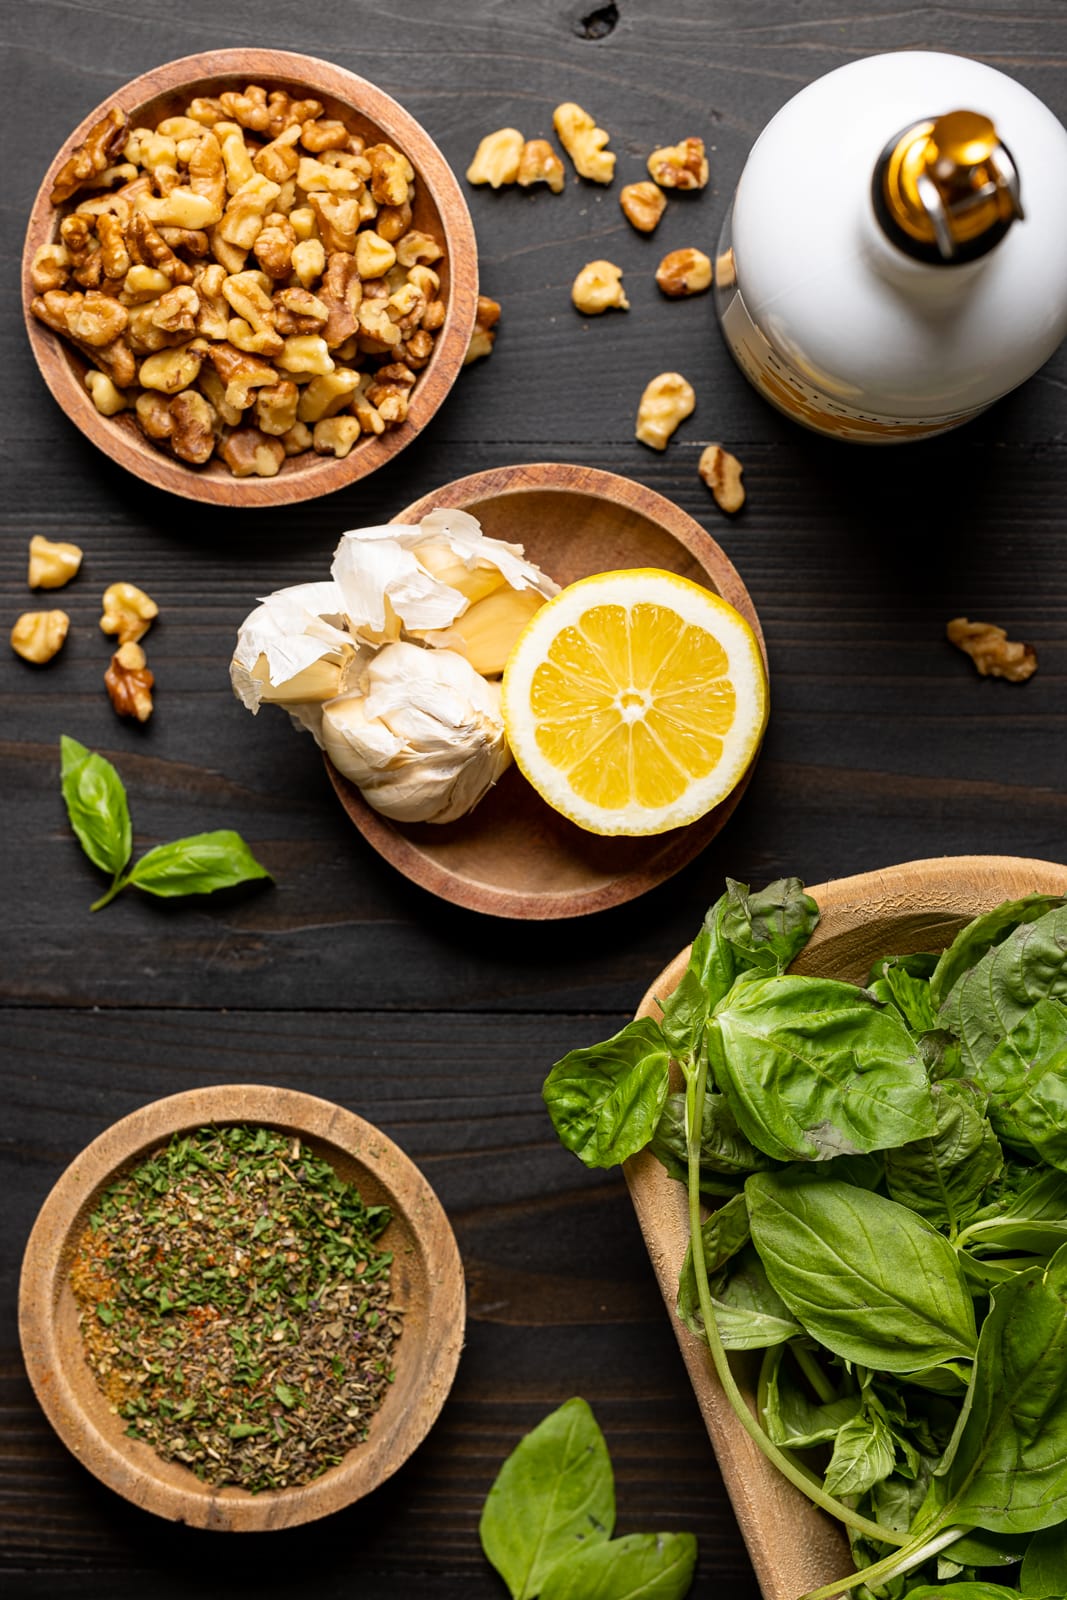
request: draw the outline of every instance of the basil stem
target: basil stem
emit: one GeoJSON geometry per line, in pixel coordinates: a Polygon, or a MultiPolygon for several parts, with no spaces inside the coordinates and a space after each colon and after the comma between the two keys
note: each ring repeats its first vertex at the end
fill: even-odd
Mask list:
{"type": "Polygon", "coordinates": [[[902,1576],[966,1535],[969,1530],[963,1527],[950,1527],[930,1536],[925,1533],[914,1540],[903,1549],[898,1549],[880,1561],[855,1572],[847,1579],[840,1579],[801,1596],[799,1600],[834,1600],[861,1584],[878,1585],[898,1576],[902,1576]]]}
{"type": "MultiPolygon", "coordinates": [[[[707,1341],[718,1378],[735,1414],[757,1447],[800,1492],[828,1513],[874,1541],[900,1546],[909,1545],[910,1537],[872,1522],[825,1492],[809,1474],[773,1443],[748,1407],[735,1380],[716,1323],[703,1247],[700,1181],[700,1142],[708,1069],[707,1051],[702,1046],[696,1062],[691,1055],[681,1062],[686,1084],[686,1122],[690,1239],[697,1290],[707,1341]]],[[[826,1591],[827,1596],[844,1590],[840,1584],[826,1591]]],[[[856,1576],[856,1582],[865,1581],[865,1573],[856,1576]]]]}

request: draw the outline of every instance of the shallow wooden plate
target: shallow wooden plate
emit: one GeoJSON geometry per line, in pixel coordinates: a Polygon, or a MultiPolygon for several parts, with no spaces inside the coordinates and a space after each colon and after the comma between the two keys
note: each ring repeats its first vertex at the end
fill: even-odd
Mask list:
{"type": "Polygon", "coordinates": [[[463,1340],[466,1299],[461,1262],[450,1224],[433,1190],[408,1157],[377,1128],[333,1103],[301,1093],[272,1087],[237,1085],[197,1089],[157,1101],[113,1124],[74,1160],[52,1190],[34,1224],[24,1257],[19,1298],[20,1341],[29,1377],[44,1412],[66,1446],[104,1483],[145,1510],[198,1527],[227,1531],[266,1531],[311,1521],[360,1499],[396,1471],[423,1439],[438,1416],[455,1376],[463,1340]],[[205,1484],[181,1464],[162,1460],[147,1443],[125,1437],[123,1420],[111,1413],[84,1356],[68,1268],[96,1197],[114,1178],[167,1142],[172,1134],[211,1124],[261,1124],[301,1136],[371,1203],[388,1203],[394,1217],[382,1239],[394,1253],[391,1285],[397,1302],[406,1307],[402,1334],[397,1345],[396,1378],[372,1420],[367,1440],[309,1485],[257,1494],[205,1484]]]}
{"type": "MultiPolygon", "coordinates": [[[[695,857],[728,820],[747,785],[753,766],[724,802],[690,826],[647,838],[602,837],[582,830],[546,805],[514,766],[468,817],[447,825],[393,823],[373,810],[327,760],[329,776],[349,817],[372,846],[409,879],[454,904],[501,917],[532,920],[575,917],[624,903],[665,880],[695,857]]],[[[644,566],[673,571],[709,588],[731,603],[752,627],[767,659],[760,625],[748,591],[723,550],[698,523],[670,501],[635,481],[595,469],[558,462],[496,468],[454,481],[404,509],[395,520],[415,524],[436,506],[463,508],[477,517],[487,535],[523,545],[528,557],[563,585],[597,572],[644,566]]]]}
{"type": "MultiPolygon", "coordinates": [[[[644,1237],[730,1497],[766,1600],[791,1600],[854,1570],[840,1525],[813,1506],[767,1462],[736,1419],[714,1373],[706,1346],[674,1314],[678,1279],[689,1240],[685,1186],[670,1178],[653,1156],[643,1151],[626,1164],[626,1177],[644,1237]]],[[[818,929],[792,970],[861,983],[879,955],[944,948],[965,922],[1005,900],[1034,891],[1067,894],[1067,867],[1038,860],[992,856],[968,856],[923,860],[830,882],[810,889],[823,914],[818,929]]],[[[654,981],[638,1008],[637,1016],[659,1016],[656,997],[665,998],[675,989],[688,960],[687,948],[654,981]]],[[[756,1363],[733,1358],[746,1397],[754,1404],[756,1363]]]]}
{"type": "Polygon", "coordinates": [[[282,505],[317,497],[367,476],[403,449],[431,420],[459,375],[474,323],[478,291],[477,248],[472,221],[458,181],[431,137],[404,108],[372,83],[325,61],[299,54],[269,49],[235,48],[188,56],[160,66],[118,89],[88,115],[63,144],[46,173],[31,210],[22,263],[23,306],[28,337],[41,374],[63,412],[98,448],[146,482],[186,498],[235,507],[282,505]],[[251,82],[322,101],[326,116],[340,119],[369,142],[389,141],[408,157],[417,174],[412,226],[432,235],[446,250],[436,266],[447,311],[429,363],[417,376],[407,421],[377,437],[363,437],[343,460],[306,453],[286,460],[276,478],[235,478],[224,463],[214,458],[202,468],[190,466],[147,440],[129,412],[108,419],[97,412],[82,382],[90,366],[79,350],[32,316],[29,269],[38,246],[57,240],[60,221],[89,191],[56,208],[49,199],[57,170],[111,105],[129,113],[131,124],[154,127],[161,119],[181,113],[191,98],[244,87],[251,82]]]}

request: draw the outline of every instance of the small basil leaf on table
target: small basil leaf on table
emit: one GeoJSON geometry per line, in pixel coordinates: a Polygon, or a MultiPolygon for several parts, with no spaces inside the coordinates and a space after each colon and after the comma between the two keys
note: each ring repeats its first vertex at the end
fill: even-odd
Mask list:
{"type": "Polygon", "coordinates": [[[961,1039],[964,1072],[972,1077],[980,1074],[983,1064],[1001,1040],[1009,1034],[1037,1001],[1067,998],[1067,906],[1062,906],[1014,929],[1003,942],[991,948],[954,985],[941,1007],[941,1022],[961,1039]]]}
{"type": "Polygon", "coordinates": [[[896,1012],[878,1007],[853,985],[828,979],[789,975],[738,982],[715,1011],[707,1031],[709,1062],[717,1087],[724,1093],[743,1133],[755,1146],[779,1161],[824,1160],[840,1155],[874,1151],[934,1134],[937,1125],[928,1080],[911,1035],[896,1012]]]}
{"type": "Polygon", "coordinates": [[[586,1401],[574,1397],[548,1416],[522,1440],[502,1466],[483,1507],[479,1530],[483,1551],[507,1585],[514,1600],[531,1600],[540,1594],[553,1567],[588,1543],[607,1542],[615,1525],[614,1477],[604,1437],[586,1401]]]}
{"type": "Polygon", "coordinates": [[[840,1182],[809,1180],[804,1172],[755,1174],[747,1180],[745,1190],[753,1240],[774,1289],[806,1331],[837,1355],[876,1370],[909,1374],[974,1352],[976,1337],[973,1305],[953,1245],[913,1211],[879,1195],[840,1182]]]}
{"type": "Polygon", "coordinates": [[[132,851],[132,829],[125,788],[114,766],[104,758],[65,735],[61,737],[61,786],[70,824],[89,859],[101,870],[117,877],[125,867],[132,851]]]}
{"type": "Polygon", "coordinates": [[[1062,1523],[1035,1534],[1029,1542],[1023,1559],[1019,1584],[1021,1594],[1031,1597],[1067,1596],[1067,1523],[1062,1523]]]}
{"type": "Polygon", "coordinates": [[[757,968],[768,973],[783,972],[808,942],[818,923],[820,914],[816,902],[805,893],[802,881],[797,878],[780,879],[768,884],[763,890],[752,893],[748,886],[727,877],[725,903],[721,920],[721,934],[734,950],[739,966],[757,968]]]}
{"type": "Polygon", "coordinates": [[[1013,901],[1005,902],[968,923],[941,954],[930,977],[931,997],[935,1007],[940,1007],[956,983],[991,949],[1002,942],[1019,926],[1034,921],[1064,904],[1063,897],[1035,893],[1013,901]]]}
{"type": "Polygon", "coordinates": [[[957,1431],[936,1476],[927,1509],[942,1527],[952,1523],[971,1524],[994,1533],[1034,1532],[1067,1519],[1067,1249],[1063,1247],[1044,1270],[1032,1267],[994,1291],[991,1308],[981,1328],[971,1389],[957,1431]]]}
{"type": "Polygon", "coordinates": [[[932,1094],[937,1128],[931,1136],[885,1152],[885,1179],[891,1199],[912,1209],[934,1224],[956,1227],[974,1213],[989,1186],[1003,1169],[1003,1156],[998,1139],[984,1114],[985,1097],[968,1081],[949,1080],[932,1086],[932,1094]]]}
{"type": "MultiPolygon", "coordinates": [[[[714,1195],[732,1195],[749,1172],[768,1168],[772,1163],[743,1136],[724,1097],[710,1091],[704,1096],[700,1153],[700,1185],[702,1193],[714,1195]]],[[[673,1177],[684,1183],[688,1175],[684,1093],[669,1095],[649,1148],[651,1152],[673,1177]]]]}
{"type": "Polygon", "coordinates": [[[650,1141],[661,1118],[668,1091],[670,1055],[658,1025],[649,1018],[635,1020],[606,1042],[571,1052],[553,1067],[544,1083],[543,1096],[554,1127],[563,1145],[590,1167],[614,1167],[629,1158],[650,1141]]]}
{"type": "Polygon", "coordinates": [[[128,883],[159,897],[169,897],[208,893],[250,880],[270,878],[270,873],[255,858],[243,838],[233,830],[220,830],[187,837],[158,846],[140,858],[128,874],[128,883]]]}
{"type": "Polygon", "coordinates": [[[989,1115],[992,1125],[1007,1142],[1035,1151],[1048,1164],[1067,1171],[1067,1006],[1054,999],[1041,999],[1029,1008],[987,1056],[977,1070],[977,1078],[990,1095],[989,1115]]]}
{"type": "Polygon", "coordinates": [[[569,1556],[550,1572],[541,1591],[541,1600],[682,1600],[690,1589],[697,1559],[697,1541],[693,1535],[684,1533],[634,1534],[606,1543],[588,1545],[569,1556]]]}
{"type": "Polygon", "coordinates": [[[823,1482],[827,1491],[837,1497],[866,1493],[877,1482],[890,1476],[894,1469],[895,1449],[892,1434],[884,1418],[875,1411],[866,1410],[847,1421],[837,1433],[831,1458],[823,1482]]]}
{"type": "MultiPolygon", "coordinates": [[[[749,1247],[741,1251],[728,1268],[716,1274],[709,1286],[717,1331],[726,1350],[767,1349],[796,1337],[803,1331],[770,1283],[759,1256],[749,1247]]],[[[685,1259],[680,1277],[677,1307],[677,1315],[698,1338],[706,1338],[690,1250],[685,1259]]]]}

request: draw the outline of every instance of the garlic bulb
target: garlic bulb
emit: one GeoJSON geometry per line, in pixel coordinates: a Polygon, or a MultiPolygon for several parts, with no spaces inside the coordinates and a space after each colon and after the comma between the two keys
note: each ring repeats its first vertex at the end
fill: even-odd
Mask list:
{"type": "Polygon", "coordinates": [[[487,682],[461,657],[450,651],[428,649],[404,641],[385,646],[363,667],[357,687],[322,706],[321,743],[338,770],[359,786],[370,806],[396,821],[450,823],[470,811],[510,764],[511,756],[504,736],[498,685],[487,682]]]}

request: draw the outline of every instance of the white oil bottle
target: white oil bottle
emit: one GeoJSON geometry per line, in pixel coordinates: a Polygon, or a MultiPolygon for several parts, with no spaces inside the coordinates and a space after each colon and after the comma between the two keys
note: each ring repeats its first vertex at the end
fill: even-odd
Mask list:
{"type": "Polygon", "coordinates": [[[1067,131],[1042,102],[1014,80],[976,61],[937,52],[901,52],[867,58],[834,71],[796,95],[768,125],[749,155],[726,223],[716,266],[716,303],[725,340],[741,368],[766,399],[806,426],[838,438],[871,442],[910,440],[942,432],[969,419],[1025,380],[1047,360],[1067,332],[1067,131]]]}

